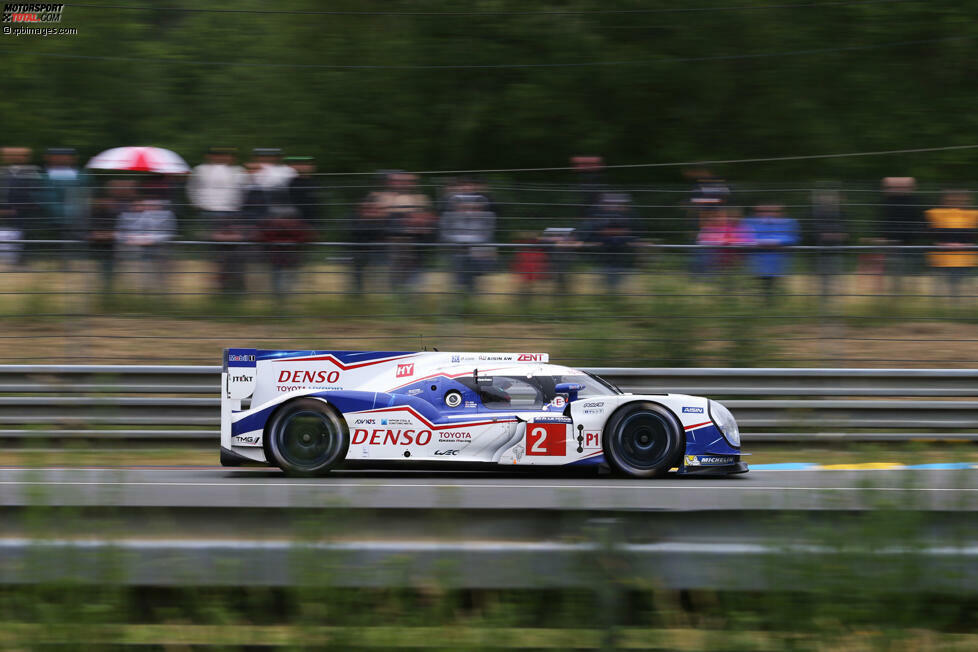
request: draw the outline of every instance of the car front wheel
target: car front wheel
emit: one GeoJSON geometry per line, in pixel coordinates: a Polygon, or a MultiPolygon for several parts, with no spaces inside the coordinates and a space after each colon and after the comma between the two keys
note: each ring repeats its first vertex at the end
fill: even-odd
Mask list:
{"type": "Polygon", "coordinates": [[[641,402],[624,406],[615,413],[609,421],[604,431],[603,445],[606,459],[617,472],[634,477],[645,478],[661,476],[680,461],[684,445],[684,437],[682,427],[674,415],[667,409],[654,403],[641,402]]]}

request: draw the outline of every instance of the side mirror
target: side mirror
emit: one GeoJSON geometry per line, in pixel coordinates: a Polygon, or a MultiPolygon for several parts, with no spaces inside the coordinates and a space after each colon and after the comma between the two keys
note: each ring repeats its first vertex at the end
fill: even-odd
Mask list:
{"type": "Polygon", "coordinates": [[[578,397],[578,392],[585,388],[585,384],[575,383],[558,383],[555,387],[555,392],[558,394],[567,394],[569,403],[570,402],[576,401],[578,397]]]}

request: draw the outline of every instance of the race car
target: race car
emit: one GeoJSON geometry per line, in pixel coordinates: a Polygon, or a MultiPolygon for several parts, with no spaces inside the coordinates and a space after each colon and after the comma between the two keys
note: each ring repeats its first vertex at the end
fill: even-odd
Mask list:
{"type": "Polygon", "coordinates": [[[591,373],[550,363],[547,353],[394,352],[384,351],[291,351],[230,348],[223,353],[220,462],[227,467],[248,464],[275,465],[290,475],[316,476],[353,461],[359,466],[394,462],[556,466],[603,465],[622,475],[643,478],[660,476],[675,468],[678,474],[726,475],[746,472],[736,420],[722,404],[706,398],[679,394],[636,395],[623,392],[591,373]]]}

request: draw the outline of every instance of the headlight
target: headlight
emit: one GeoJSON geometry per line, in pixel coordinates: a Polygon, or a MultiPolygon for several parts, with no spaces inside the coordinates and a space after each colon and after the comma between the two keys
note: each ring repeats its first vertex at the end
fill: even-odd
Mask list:
{"type": "Polygon", "coordinates": [[[708,400],[709,412],[712,419],[731,445],[735,447],[740,447],[740,437],[739,428],[735,419],[731,412],[719,402],[708,400]]]}

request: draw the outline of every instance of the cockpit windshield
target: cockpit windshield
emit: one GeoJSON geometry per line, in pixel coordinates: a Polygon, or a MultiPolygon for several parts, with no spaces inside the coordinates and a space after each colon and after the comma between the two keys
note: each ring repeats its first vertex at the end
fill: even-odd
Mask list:
{"type": "Polygon", "coordinates": [[[618,389],[595,376],[583,374],[522,376],[498,375],[471,376],[457,379],[478,393],[483,406],[490,409],[516,409],[527,410],[540,409],[552,402],[557,396],[555,389],[558,384],[567,383],[583,385],[583,389],[578,392],[578,399],[620,393],[618,389]]]}

